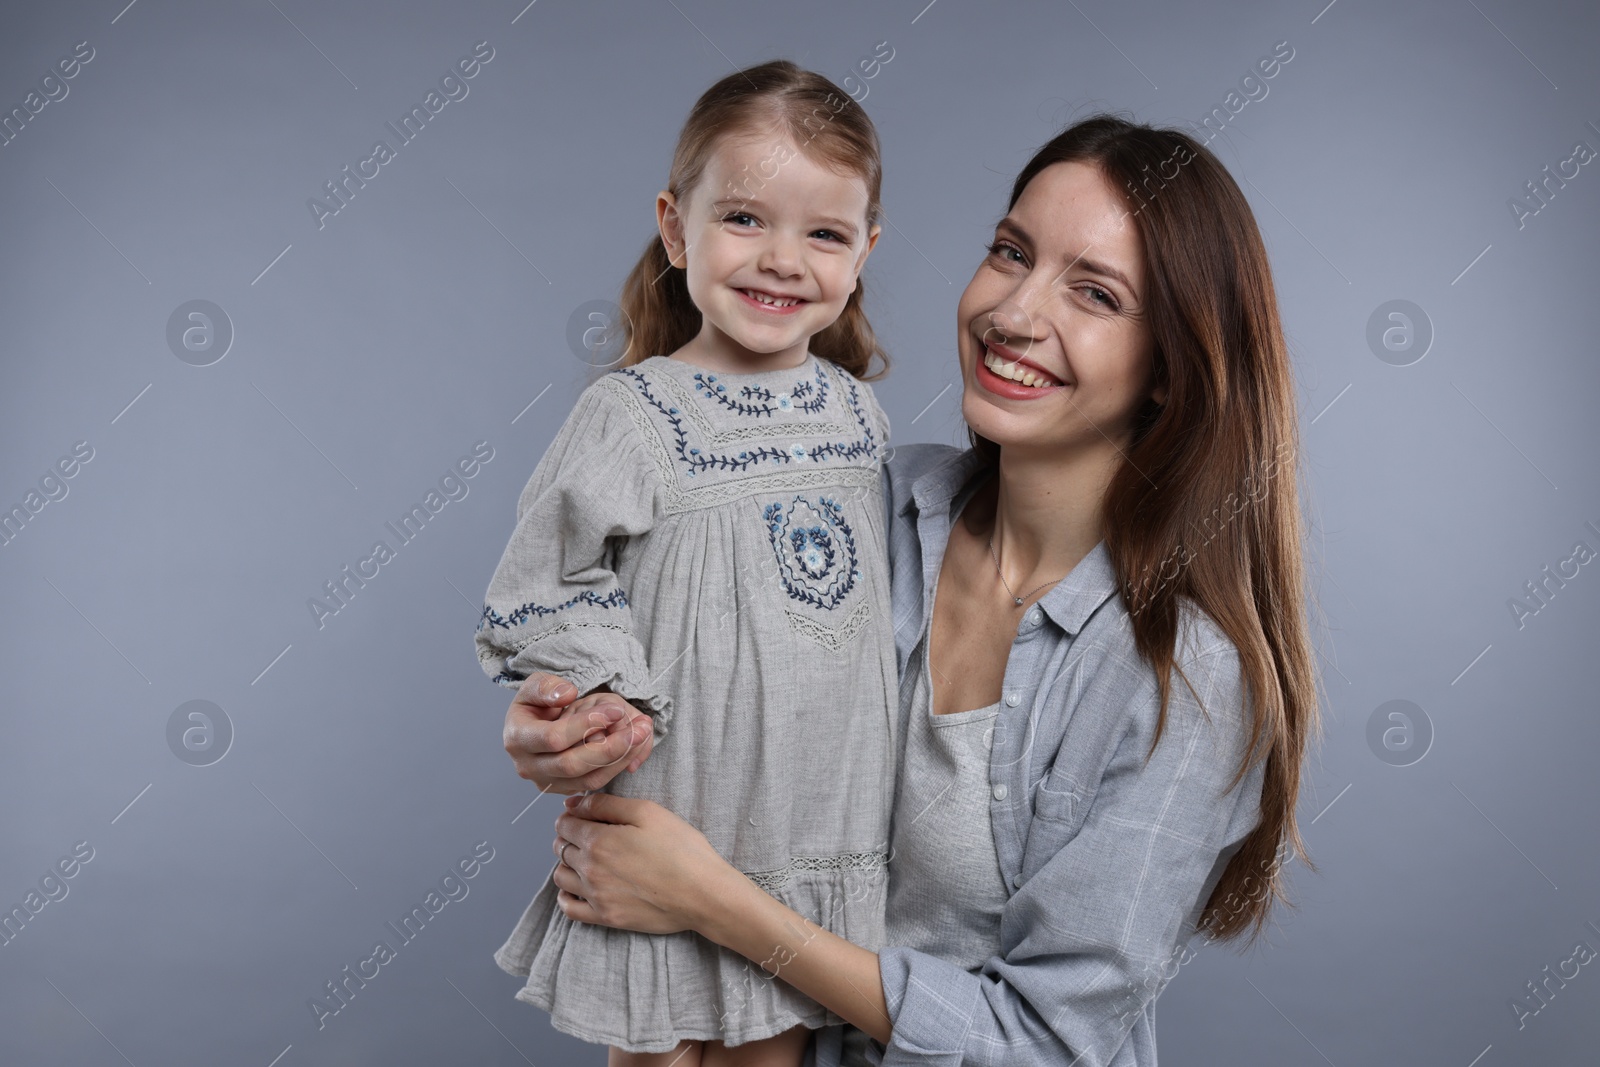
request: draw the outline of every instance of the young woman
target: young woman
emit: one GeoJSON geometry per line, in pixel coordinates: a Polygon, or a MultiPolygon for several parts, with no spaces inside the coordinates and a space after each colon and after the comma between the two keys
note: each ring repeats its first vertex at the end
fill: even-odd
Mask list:
{"type": "MultiPolygon", "coordinates": [[[[1293,385],[1264,248],[1247,202],[1219,162],[1187,134],[1099,116],[1077,123],[1043,147],[1019,174],[993,243],[959,301],[957,346],[972,447],[901,446],[885,470],[901,711],[886,948],[873,953],[807,923],[726,864],[692,827],[651,803],[599,794],[569,798],[554,841],[562,911],[576,921],[654,932],[691,930],[754,961],[854,1025],[819,1032],[815,1062],[1154,1065],[1153,1003],[1196,933],[1218,940],[1259,933],[1283,890],[1282,862],[1301,852],[1294,812],[1305,746],[1317,727],[1316,686],[1305,624],[1293,385]]],[[[629,719],[559,711],[572,694],[548,677],[530,678],[507,716],[505,742],[523,775],[556,792],[589,789],[646,753],[651,741],[629,719]]]]}

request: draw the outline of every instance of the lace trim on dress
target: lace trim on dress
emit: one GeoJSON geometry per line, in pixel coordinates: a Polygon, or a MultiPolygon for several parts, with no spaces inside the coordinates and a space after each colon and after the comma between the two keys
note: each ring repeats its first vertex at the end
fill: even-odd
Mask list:
{"type": "Polygon", "coordinates": [[[871,600],[863,600],[837,629],[827,627],[791,610],[785,609],[785,614],[792,627],[800,634],[819,643],[832,652],[839,652],[854,638],[871,616],[871,600]]]}
{"type": "Polygon", "coordinates": [[[765,891],[771,893],[782,889],[793,874],[802,872],[863,871],[886,869],[888,853],[884,851],[850,853],[837,856],[799,856],[779,869],[757,872],[744,872],[748,878],[765,891]]]}
{"type": "Polygon", "coordinates": [[[521,652],[532,644],[574,629],[583,628],[608,628],[624,633],[631,633],[628,627],[613,623],[597,622],[564,622],[552,628],[530,635],[523,635],[511,639],[502,646],[512,650],[513,655],[521,652]]]}

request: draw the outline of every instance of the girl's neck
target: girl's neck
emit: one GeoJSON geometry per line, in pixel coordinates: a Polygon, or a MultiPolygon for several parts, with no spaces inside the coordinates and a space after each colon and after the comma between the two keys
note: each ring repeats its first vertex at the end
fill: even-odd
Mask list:
{"type": "Polygon", "coordinates": [[[981,489],[974,503],[982,502],[979,510],[967,509],[964,518],[969,532],[981,539],[993,538],[993,546],[1009,585],[1019,590],[1066,576],[1102,539],[1103,500],[1119,456],[1090,452],[1066,456],[1002,448],[998,468],[991,485],[981,489]]]}
{"type": "Polygon", "coordinates": [[[670,354],[670,358],[721,374],[743,374],[796,368],[804,364],[809,353],[808,342],[780,352],[768,353],[751,352],[708,323],[703,323],[700,333],[681,348],[670,354]]]}

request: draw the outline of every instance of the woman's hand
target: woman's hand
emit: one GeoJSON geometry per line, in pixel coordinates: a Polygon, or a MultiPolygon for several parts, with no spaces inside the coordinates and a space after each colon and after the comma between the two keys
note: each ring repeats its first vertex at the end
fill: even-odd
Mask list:
{"type": "Polygon", "coordinates": [[[654,736],[649,718],[617,695],[598,691],[580,699],[576,686],[554,675],[534,673],[523,682],[507,712],[503,734],[504,748],[514,761],[520,777],[534,782],[545,792],[569,794],[601,788],[624,769],[635,771],[652,752],[654,736]]]}
{"type": "Polygon", "coordinates": [[[555,852],[561,861],[553,873],[562,912],[572,920],[658,934],[700,929],[705,921],[705,902],[719,899],[719,885],[730,885],[729,877],[748,886],[747,881],[712,848],[703,834],[678,816],[651,801],[595,793],[566,799],[566,811],[556,821],[555,852]]]}

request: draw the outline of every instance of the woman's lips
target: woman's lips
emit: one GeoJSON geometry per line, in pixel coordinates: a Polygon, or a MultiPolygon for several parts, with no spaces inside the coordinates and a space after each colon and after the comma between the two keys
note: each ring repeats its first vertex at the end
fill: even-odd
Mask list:
{"type": "Polygon", "coordinates": [[[1045,387],[1029,386],[996,375],[979,361],[975,368],[974,377],[979,386],[988,392],[1008,399],[1029,400],[1040,398],[1053,393],[1058,387],[1045,387]]]}
{"type": "Polygon", "coordinates": [[[981,350],[974,371],[974,377],[980,386],[991,393],[1011,399],[1035,399],[1053,392],[1066,385],[1033,364],[1004,349],[997,351],[993,347],[985,345],[981,350]],[[1010,366],[1015,366],[1027,373],[1047,379],[1045,383],[1031,385],[1004,377],[985,365],[992,358],[1010,366]]]}

